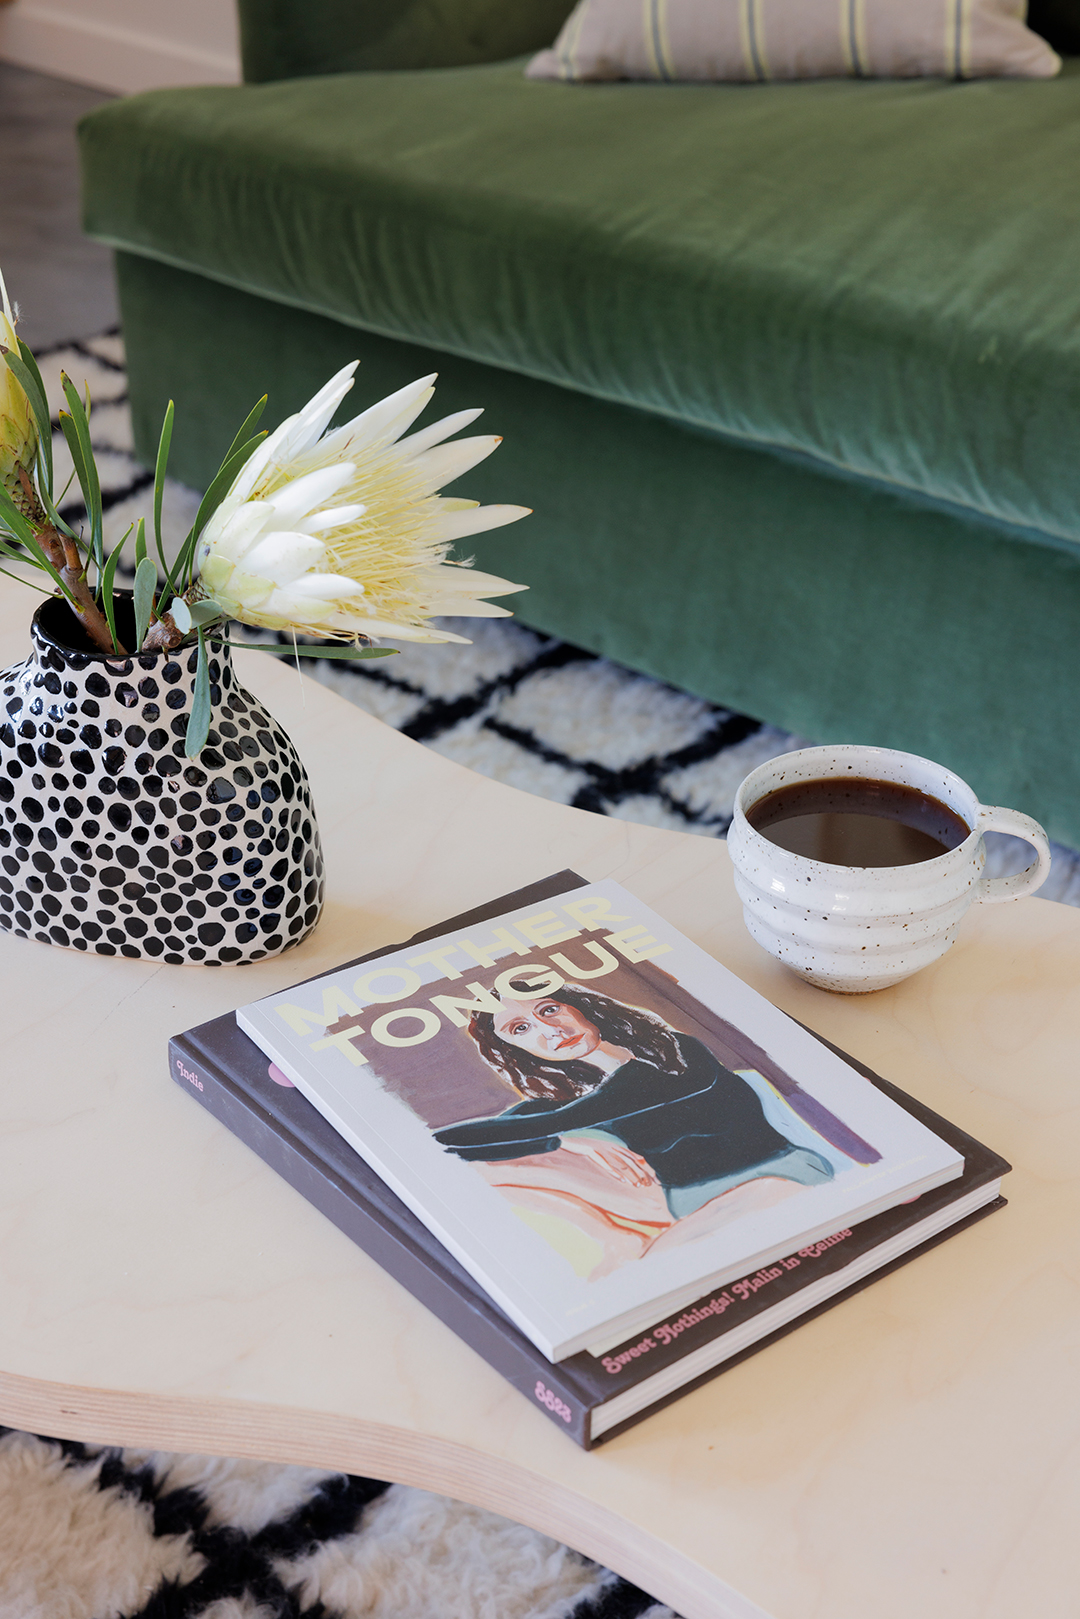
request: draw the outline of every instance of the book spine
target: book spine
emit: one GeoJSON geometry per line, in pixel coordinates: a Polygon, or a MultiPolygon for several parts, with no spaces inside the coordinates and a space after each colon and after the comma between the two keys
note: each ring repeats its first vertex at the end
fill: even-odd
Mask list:
{"type": "Polygon", "coordinates": [[[181,1035],[169,1041],[170,1076],[348,1237],[585,1450],[591,1448],[591,1404],[539,1350],[485,1302],[475,1302],[429,1254],[362,1202],[271,1114],[238,1089],[181,1035]]]}

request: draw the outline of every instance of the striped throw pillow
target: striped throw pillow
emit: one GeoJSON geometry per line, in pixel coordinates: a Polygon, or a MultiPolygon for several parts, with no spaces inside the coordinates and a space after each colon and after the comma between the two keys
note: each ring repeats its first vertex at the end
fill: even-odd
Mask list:
{"type": "Polygon", "coordinates": [[[830,77],[1051,77],[1060,70],[1060,57],[1024,24],[1025,0],[579,0],[552,48],[537,55],[525,70],[530,77],[575,80],[653,79],[754,81],[830,77]]]}

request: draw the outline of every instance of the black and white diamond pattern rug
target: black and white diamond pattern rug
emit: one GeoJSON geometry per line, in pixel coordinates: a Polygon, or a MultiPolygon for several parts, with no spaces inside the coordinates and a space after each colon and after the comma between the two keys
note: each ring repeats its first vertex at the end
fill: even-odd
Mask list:
{"type": "Polygon", "coordinates": [[[563,1545],[497,1516],[420,1490],[303,1467],[86,1446],[0,1429],[0,1616],[4,1619],[647,1619],[676,1619],[671,1610],[563,1545]]]}
{"type": "MultiPolygon", "coordinates": [[[[418,1490],[299,1467],[85,1446],[0,1429],[0,1619],[595,1619],[674,1619],[670,1609],[566,1547],[490,1513],[418,1490]]],[[[794,737],[645,678],[507,620],[469,620],[456,627],[473,639],[472,647],[410,647],[391,661],[351,665],[305,660],[305,671],[405,734],[473,769],[527,791],[615,817],[706,836],[723,836],[741,777],[761,761],[804,743],[794,737]]],[[[61,368],[89,381],[95,405],[92,427],[106,502],[109,545],[149,506],[150,477],[133,461],[122,342],[115,332],[38,355],[56,409],[61,368]]],[[[1044,893],[1080,904],[1080,856],[1055,848],[1054,872],[1044,893]]],[[[176,484],[168,490],[165,525],[174,544],[194,519],[198,496],[176,484]]],[[[62,488],[71,466],[59,435],[54,448],[62,488]]]]}

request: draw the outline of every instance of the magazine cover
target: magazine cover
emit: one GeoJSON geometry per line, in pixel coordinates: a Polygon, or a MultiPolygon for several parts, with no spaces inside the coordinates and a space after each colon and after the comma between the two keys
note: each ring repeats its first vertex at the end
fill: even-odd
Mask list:
{"type": "Polygon", "coordinates": [[[607,880],[383,957],[377,964],[346,968],[241,1009],[237,1021],[550,1359],[613,1342],[729,1280],[959,1175],[963,1157],[613,881],[607,880]]]}

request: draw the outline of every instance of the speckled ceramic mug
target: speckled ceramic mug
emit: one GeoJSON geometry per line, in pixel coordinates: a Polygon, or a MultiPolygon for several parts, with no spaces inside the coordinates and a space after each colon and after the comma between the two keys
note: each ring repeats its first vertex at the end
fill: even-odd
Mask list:
{"type": "Polygon", "coordinates": [[[1034,892],[1047,879],[1051,853],[1043,829],[1030,817],[1008,809],[981,805],[970,787],[946,768],[918,756],[888,749],[839,744],[800,750],[772,759],[751,773],[739,787],[728,843],[747,928],[758,943],[807,981],[825,989],[846,993],[860,993],[888,987],[939,958],[953,943],[962,917],[972,903],[1011,900],[1034,892]],[[839,865],[788,852],[751,827],[746,812],[768,794],[794,782],[846,778],[900,783],[938,799],[962,817],[971,832],[958,846],[935,858],[901,866],[860,867],[839,865]],[[1005,878],[983,879],[985,832],[1007,833],[1031,843],[1037,857],[1024,872],[1005,878]]]}

